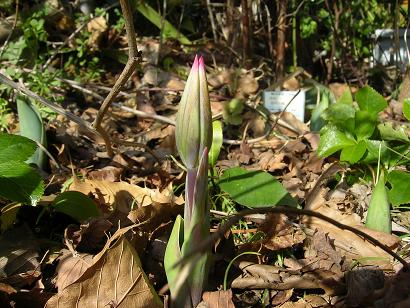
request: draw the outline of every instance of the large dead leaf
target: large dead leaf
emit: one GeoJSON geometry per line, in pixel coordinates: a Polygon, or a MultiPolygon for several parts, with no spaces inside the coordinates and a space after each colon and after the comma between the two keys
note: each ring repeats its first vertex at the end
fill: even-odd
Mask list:
{"type": "Polygon", "coordinates": [[[183,197],[176,198],[173,194],[171,187],[169,187],[160,192],[158,189],[150,189],[145,187],[141,187],[124,182],[112,182],[88,179],[81,181],[75,178],[69,189],[73,191],[79,191],[87,195],[92,195],[97,200],[99,204],[107,206],[120,212],[128,214],[133,203],[138,207],[152,205],[153,203],[168,204],[183,204],[183,197]]]}
{"type": "Polygon", "coordinates": [[[140,260],[135,250],[121,234],[118,232],[108,242],[104,249],[101,253],[94,257],[94,263],[83,273],[79,279],[62,290],[48,301],[46,307],[58,308],[85,307],[158,307],[162,307],[162,303],[152,287],[149,283],[148,279],[142,269],[140,260]],[[110,246],[119,236],[119,238],[110,248],[110,246]]]}

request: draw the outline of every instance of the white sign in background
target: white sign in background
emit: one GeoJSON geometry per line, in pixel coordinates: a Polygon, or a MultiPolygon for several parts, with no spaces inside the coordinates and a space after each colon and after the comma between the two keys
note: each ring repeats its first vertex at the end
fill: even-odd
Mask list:
{"type": "Polygon", "coordinates": [[[305,91],[301,90],[298,95],[298,91],[263,91],[263,99],[265,107],[271,112],[281,112],[286,108],[286,111],[290,112],[294,114],[296,118],[303,122],[304,122],[305,108],[305,91]],[[297,95],[289,105],[287,108],[286,107],[291,100],[297,93],[297,95]]]}

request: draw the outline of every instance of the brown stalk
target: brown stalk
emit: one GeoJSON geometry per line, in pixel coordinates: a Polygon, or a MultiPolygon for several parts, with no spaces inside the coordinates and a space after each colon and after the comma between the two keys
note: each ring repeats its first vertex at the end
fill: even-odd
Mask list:
{"type": "Polygon", "coordinates": [[[124,16],[125,22],[125,27],[127,35],[129,48],[128,60],[125,67],[109,93],[103,102],[98,112],[95,120],[93,126],[99,133],[102,137],[106,145],[107,151],[108,156],[112,157],[114,154],[111,145],[111,141],[107,133],[101,124],[104,116],[107,111],[109,107],[120,91],[122,87],[127,81],[130,77],[134,71],[137,65],[141,60],[140,52],[139,52],[137,47],[135,31],[133,23],[132,11],[130,5],[129,0],[120,0],[121,8],[124,16]]]}

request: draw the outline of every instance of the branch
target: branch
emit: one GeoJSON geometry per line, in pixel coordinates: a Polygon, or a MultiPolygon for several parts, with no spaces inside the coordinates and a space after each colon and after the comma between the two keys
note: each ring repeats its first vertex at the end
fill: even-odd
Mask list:
{"type": "Polygon", "coordinates": [[[128,40],[129,50],[128,60],[126,65],[122,72],[109,93],[103,102],[101,107],[98,112],[94,123],[93,124],[94,128],[98,131],[103,138],[105,142],[108,154],[111,158],[113,156],[113,152],[111,146],[111,142],[108,135],[101,125],[103,118],[109,107],[120,91],[122,87],[127,81],[130,77],[134,71],[137,65],[141,61],[141,57],[137,47],[135,31],[133,23],[132,12],[129,2],[129,0],[120,0],[121,8],[124,16],[125,22],[125,26],[128,40]]]}
{"type": "Polygon", "coordinates": [[[277,206],[279,207],[267,208],[257,208],[244,210],[230,217],[225,223],[220,226],[216,232],[211,235],[197,247],[197,250],[188,254],[174,266],[181,266],[187,263],[190,258],[204,251],[207,251],[212,244],[220,238],[235,224],[244,217],[248,215],[258,214],[275,213],[292,214],[309,216],[319,218],[343,230],[347,230],[366,240],[376,246],[380,248],[402,264],[404,270],[409,270],[410,268],[408,263],[400,256],[378,240],[362,231],[350,226],[343,224],[316,211],[297,209],[296,208],[277,206]]]}

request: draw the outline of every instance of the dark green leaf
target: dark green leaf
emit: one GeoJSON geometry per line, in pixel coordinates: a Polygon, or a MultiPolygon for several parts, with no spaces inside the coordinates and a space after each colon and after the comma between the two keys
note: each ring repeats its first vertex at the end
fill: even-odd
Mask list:
{"type": "Polygon", "coordinates": [[[209,165],[214,166],[218,158],[223,141],[222,122],[220,121],[213,121],[213,130],[212,128],[213,135],[212,144],[209,153],[209,165]]]}
{"type": "MultiPolygon", "coordinates": [[[[31,103],[29,99],[23,96],[18,96],[16,102],[17,100],[17,106],[19,118],[20,130],[20,135],[28,138],[46,147],[46,136],[43,124],[43,121],[37,108],[34,104],[31,103]]],[[[38,148],[34,154],[30,157],[27,163],[32,163],[37,165],[40,169],[45,169],[47,160],[46,159],[46,155],[42,149],[38,148]]]]}
{"type": "Polygon", "coordinates": [[[53,202],[52,205],[55,211],[63,213],[75,219],[79,222],[91,217],[97,217],[101,215],[100,211],[97,207],[93,200],[84,194],[80,192],[76,191],[66,191],[57,196],[53,202]]]}
{"type": "Polygon", "coordinates": [[[0,163],[4,162],[13,161],[17,161],[22,162],[26,161],[29,157],[33,155],[37,147],[36,143],[29,139],[21,136],[8,134],[0,133],[0,163]]]}
{"type": "Polygon", "coordinates": [[[271,175],[260,170],[254,171],[247,170],[237,167],[226,169],[218,183],[221,189],[230,195],[233,200],[240,204],[250,208],[263,207],[267,207],[277,205],[287,205],[296,206],[297,204],[295,200],[290,196],[286,189],[282,186],[280,182],[271,175]]]}
{"type": "Polygon", "coordinates": [[[366,147],[366,142],[363,140],[358,143],[358,144],[350,146],[343,148],[341,152],[340,159],[342,161],[346,161],[352,164],[356,163],[362,158],[366,151],[367,145],[366,147]]]}
{"type": "Polygon", "coordinates": [[[355,140],[339,130],[333,125],[327,125],[321,130],[319,146],[318,147],[318,155],[322,157],[326,157],[340,150],[345,147],[356,145],[355,140]]]}
{"type": "Polygon", "coordinates": [[[388,182],[391,184],[392,188],[388,193],[389,199],[393,206],[397,206],[410,203],[410,173],[396,170],[389,173],[388,178],[388,182]]]}
{"type": "Polygon", "coordinates": [[[385,99],[378,92],[372,88],[368,86],[366,86],[362,88],[357,92],[355,97],[358,105],[361,110],[365,110],[373,114],[377,114],[383,110],[387,107],[387,103],[385,99]]]}
{"type": "Polygon", "coordinates": [[[332,124],[337,126],[340,130],[349,132],[353,134],[355,127],[355,110],[353,106],[345,104],[340,104],[336,103],[329,106],[329,108],[325,111],[324,115],[324,119],[332,124]]]}
{"type": "Polygon", "coordinates": [[[44,190],[42,179],[36,171],[28,165],[22,162],[16,161],[5,161],[0,163],[0,195],[7,199],[19,202],[25,202],[35,206],[43,194],[44,190]]]}
{"type": "Polygon", "coordinates": [[[373,140],[365,140],[367,147],[367,152],[363,159],[361,160],[365,163],[374,163],[378,161],[379,155],[379,147],[381,147],[380,151],[381,153],[380,158],[382,163],[386,164],[390,163],[390,152],[387,147],[387,145],[385,141],[373,140]]]}
{"type": "Polygon", "coordinates": [[[373,133],[375,129],[377,121],[377,115],[365,110],[357,110],[355,114],[355,134],[358,140],[366,139],[372,136],[373,133]]]}
{"type": "Polygon", "coordinates": [[[405,99],[403,102],[403,114],[408,121],[410,121],[410,99],[405,99]]]}

